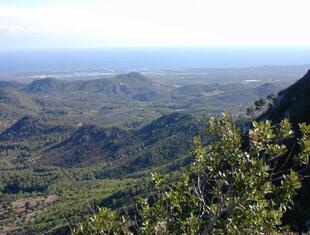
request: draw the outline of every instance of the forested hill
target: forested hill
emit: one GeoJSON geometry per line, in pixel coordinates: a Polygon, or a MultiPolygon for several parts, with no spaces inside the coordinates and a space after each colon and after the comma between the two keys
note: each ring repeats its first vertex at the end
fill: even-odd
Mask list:
{"type": "Polygon", "coordinates": [[[24,92],[30,94],[61,94],[65,92],[76,93],[87,93],[91,92],[98,93],[102,95],[113,96],[121,96],[132,99],[137,100],[150,100],[162,98],[166,97],[168,94],[164,86],[160,85],[159,83],[155,83],[148,79],[144,76],[136,72],[132,72],[127,74],[121,74],[110,79],[104,78],[86,81],[66,81],[53,78],[47,78],[36,80],[21,89],[24,92]]]}
{"type": "Polygon", "coordinates": [[[121,174],[142,170],[149,167],[159,166],[166,163],[172,162],[187,155],[194,137],[200,134],[202,123],[201,121],[187,114],[178,113],[174,113],[160,118],[140,129],[127,131],[117,128],[102,128],[91,125],[81,126],[71,137],[43,152],[42,156],[39,160],[40,164],[64,167],[77,167],[103,164],[103,166],[108,166],[104,173],[107,175],[114,174],[123,175],[121,174]]]}
{"type": "Polygon", "coordinates": [[[24,87],[25,85],[25,84],[14,81],[0,81],[0,88],[3,89],[20,89],[24,87]]]}
{"type": "Polygon", "coordinates": [[[14,89],[1,89],[0,87],[0,103],[2,106],[6,106],[8,110],[9,108],[13,111],[16,111],[12,109],[21,109],[28,110],[28,112],[33,111],[35,111],[39,109],[38,105],[29,97],[25,94],[18,91],[14,89]]]}
{"type": "Polygon", "coordinates": [[[57,124],[43,118],[38,118],[40,117],[30,115],[26,115],[15,123],[10,127],[0,134],[0,141],[6,141],[27,140],[27,138],[31,138],[37,136],[47,135],[51,135],[55,133],[63,133],[73,128],[69,125],[65,125],[57,124]]]}

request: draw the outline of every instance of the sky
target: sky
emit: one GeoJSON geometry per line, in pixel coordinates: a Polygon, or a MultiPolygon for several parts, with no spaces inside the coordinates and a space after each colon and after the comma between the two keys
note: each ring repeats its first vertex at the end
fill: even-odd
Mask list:
{"type": "Polygon", "coordinates": [[[306,0],[100,0],[0,0],[0,49],[56,48],[120,47],[231,47],[310,47],[309,15],[310,1],[306,0]]]}

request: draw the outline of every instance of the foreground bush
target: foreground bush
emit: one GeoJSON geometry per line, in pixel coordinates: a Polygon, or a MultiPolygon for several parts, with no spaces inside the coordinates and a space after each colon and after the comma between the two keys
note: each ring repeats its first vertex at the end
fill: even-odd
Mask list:
{"type": "Polygon", "coordinates": [[[240,132],[233,124],[230,115],[225,114],[221,119],[211,119],[208,136],[212,136],[212,141],[206,148],[198,137],[194,140],[195,147],[192,152],[193,162],[189,169],[185,171],[178,182],[168,185],[164,177],[157,174],[152,174],[155,193],[151,198],[140,200],[137,206],[137,215],[133,218],[121,216],[115,211],[105,208],[100,209],[98,213],[88,220],[80,224],[73,233],[74,235],[86,234],[252,234],[271,233],[281,230],[281,219],[284,213],[292,204],[292,199],[300,185],[299,170],[308,165],[308,159],[310,152],[310,125],[300,124],[301,137],[298,141],[300,149],[298,154],[291,154],[295,152],[286,145],[293,136],[291,124],[287,120],[283,120],[278,126],[273,127],[269,121],[262,123],[253,122],[253,127],[249,132],[249,138],[243,143],[240,132]],[[295,167],[287,168],[288,164],[295,167]]]}

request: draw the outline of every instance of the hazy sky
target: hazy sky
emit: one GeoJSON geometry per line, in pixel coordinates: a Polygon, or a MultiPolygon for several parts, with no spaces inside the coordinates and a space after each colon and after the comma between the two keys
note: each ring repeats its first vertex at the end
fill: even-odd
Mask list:
{"type": "Polygon", "coordinates": [[[21,48],[64,48],[69,47],[148,46],[269,46],[273,47],[292,46],[310,46],[309,14],[310,0],[100,0],[4,0],[0,0],[0,49],[21,48]]]}

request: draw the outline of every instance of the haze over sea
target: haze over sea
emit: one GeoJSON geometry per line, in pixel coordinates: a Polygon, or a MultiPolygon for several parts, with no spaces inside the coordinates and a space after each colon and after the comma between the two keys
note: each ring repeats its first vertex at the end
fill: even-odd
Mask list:
{"type": "Polygon", "coordinates": [[[268,65],[293,65],[310,64],[310,48],[217,48],[193,48],[188,47],[184,48],[107,48],[75,49],[61,49],[11,50],[0,50],[0,76],[24,72],[58,71],[69,70],[87,70],[96,69],[119,70],[164,69],[210,68],[221,68],[250,67],[268,65]]]}

